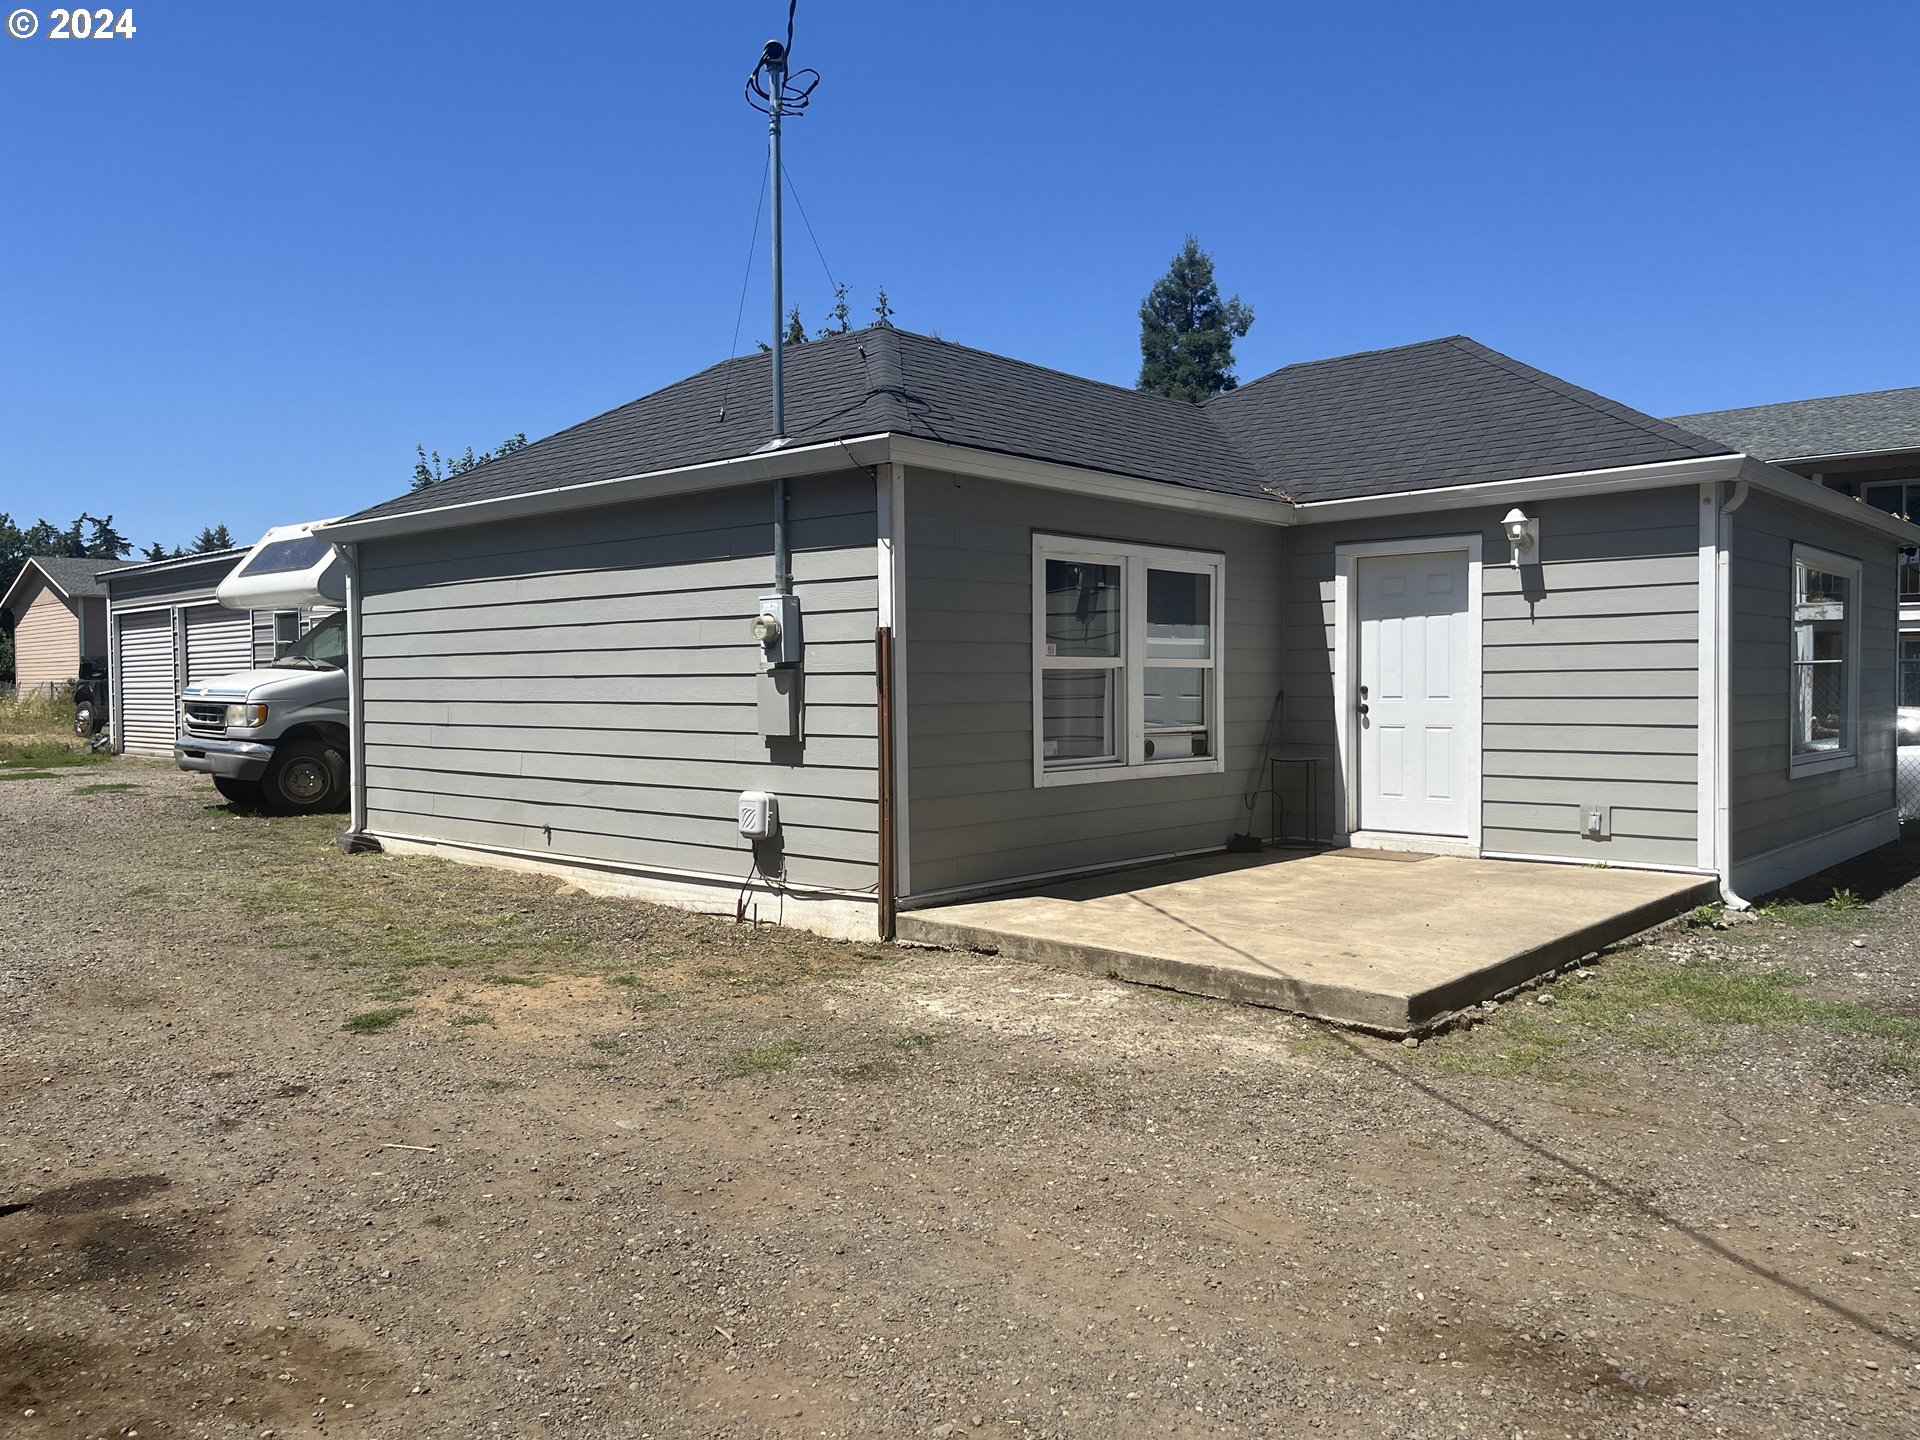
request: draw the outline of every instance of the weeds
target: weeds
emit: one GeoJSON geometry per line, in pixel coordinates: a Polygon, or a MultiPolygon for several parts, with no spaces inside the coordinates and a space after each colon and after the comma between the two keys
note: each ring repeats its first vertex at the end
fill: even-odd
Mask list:
{"type": "Polygon", "coordinates": [[[735,1077],[783,1072],[811,1049],[807,1042],[795,1038],[760,1047],[748,1047],[732,1051],[727,1058],[727,1073],[735,1077]]]}
{"type": "Polygon", "coordinates": [[[1787,970],[1754,971],[1720,963],[1694,963],[1683,968],[1624,958],[1600,969],[1590,982],[1554,987],[1555,1008],[1546,1014],[1518,1001],[1472,1035],[1451,1037],[1417,1052],[1444,1073],[1574,1080],[1588,1078],[1572,1063],[1592,1038],[1605,1039],[1630,1049],[1673,1056],[1712,1053],[1722,1047],[1727,1029],[1745,1027],[1775,1033],[1803,1030],[1870,1041],[1882,1046],[1881,1064],[1898,1074],[1920,1075],[1920,1020],[1891,1015],[1853,1003],[1822,1000],[1805,993],[1811,977],[1787,970]]]}
{"type": "Polygon", "coordinates": [[[937,1033],[914,1033],[898,1037],[892,1042],[896,1048],[911,1053],[924,1052],[931,1049],[942,1036],[937,1033]]]}
{"type": "Polygon", "coordinates": [[[349,1017],[344,1023],[343,1029],[355,1034],[368,1034],[384,1031],[412,1012],[409,1007],[396,1006],[366,1011],[349,1017]]]}
{"type": "Polygon", "coordinates": [[[104,763],[112,758],[108,753],[76,748],[68,741],[52,740],[16,741],[0,739],[0,769],[11,770],[31,769],[40,770],[87,766],[104,763]]]}
{"type": "Polygon", "coordinates": [[[78,787],[75,793],[82,795],[90,795],[127,792],[139,789],[135,784],[124,782],[90,784],[78,787]]]}

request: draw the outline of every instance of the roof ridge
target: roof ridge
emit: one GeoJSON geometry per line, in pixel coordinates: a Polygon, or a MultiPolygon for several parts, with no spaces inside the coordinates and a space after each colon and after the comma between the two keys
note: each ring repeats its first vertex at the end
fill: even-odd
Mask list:
{"type": "Polygon", "coordinates": [[[1204,410],[1204,402],[1199,404],[1162,395],[1155,392],[1111,382],[970,345],[897,327],[890,327],[898,334],[922,342],[968,352],[1000,362],[1094,386],[1165,405],[1185,407],[1196,412],[1204,410]]]}
{"type": "Polygon", "coordinates": [[[1664,439],[1676,432],[1691,441],[1719,448],[1705,453],[1735,453],[1726,443],[1687,430],[1672,422],[1655,417],[1513,358],[1465,335],[1449,336],[1446,342],[1462,352],[1528,383],[1557,394],[1629,424],[1649,435],[1664,439]]]}

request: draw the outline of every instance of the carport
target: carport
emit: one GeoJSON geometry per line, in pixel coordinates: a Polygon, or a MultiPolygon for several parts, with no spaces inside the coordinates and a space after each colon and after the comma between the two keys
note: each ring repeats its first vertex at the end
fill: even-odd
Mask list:
{"type": "Polygon", "coordinates": [[[1713,877],[1638,870],[1473,859],[1372,850],[1336,850],[1278,855],[1205,857],[1122,871],[1000,897],[902,913],[897,932],[903,940],[988,951],[1023,960],[1063,965],[1192,994],[1270,1006],[1387,1034],[1418,1033],[1446,1015],[1573,962],[1717,896],[1713,877]]]}

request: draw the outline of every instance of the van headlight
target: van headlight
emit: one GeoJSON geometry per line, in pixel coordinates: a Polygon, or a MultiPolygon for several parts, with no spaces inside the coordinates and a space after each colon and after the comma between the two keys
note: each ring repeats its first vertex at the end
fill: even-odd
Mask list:
{"type": "Polygon", "coordinates": [[[225,717],[226,728],[258,728],[265,724],[269,708],[262,704],[240,704],[227,706],[225,717]]]}

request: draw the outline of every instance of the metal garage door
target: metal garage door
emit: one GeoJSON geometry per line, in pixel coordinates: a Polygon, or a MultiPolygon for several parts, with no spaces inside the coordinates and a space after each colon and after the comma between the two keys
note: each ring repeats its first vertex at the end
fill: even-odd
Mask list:
{"type": "Polygon", "coordinates": [[[112,699],[120,709],[124,750],[129,753],[171,756],[176,730],[176,697],[172,611],[118,616],[119,670],[120,693],[112,699]]]}
{"type": "Polygon", "coordinates": [[[187,656],[186,683],[192,685],[253,667],[252,621],[250,612],[215,606],[195,606],[185,612],[187,656]]]}

